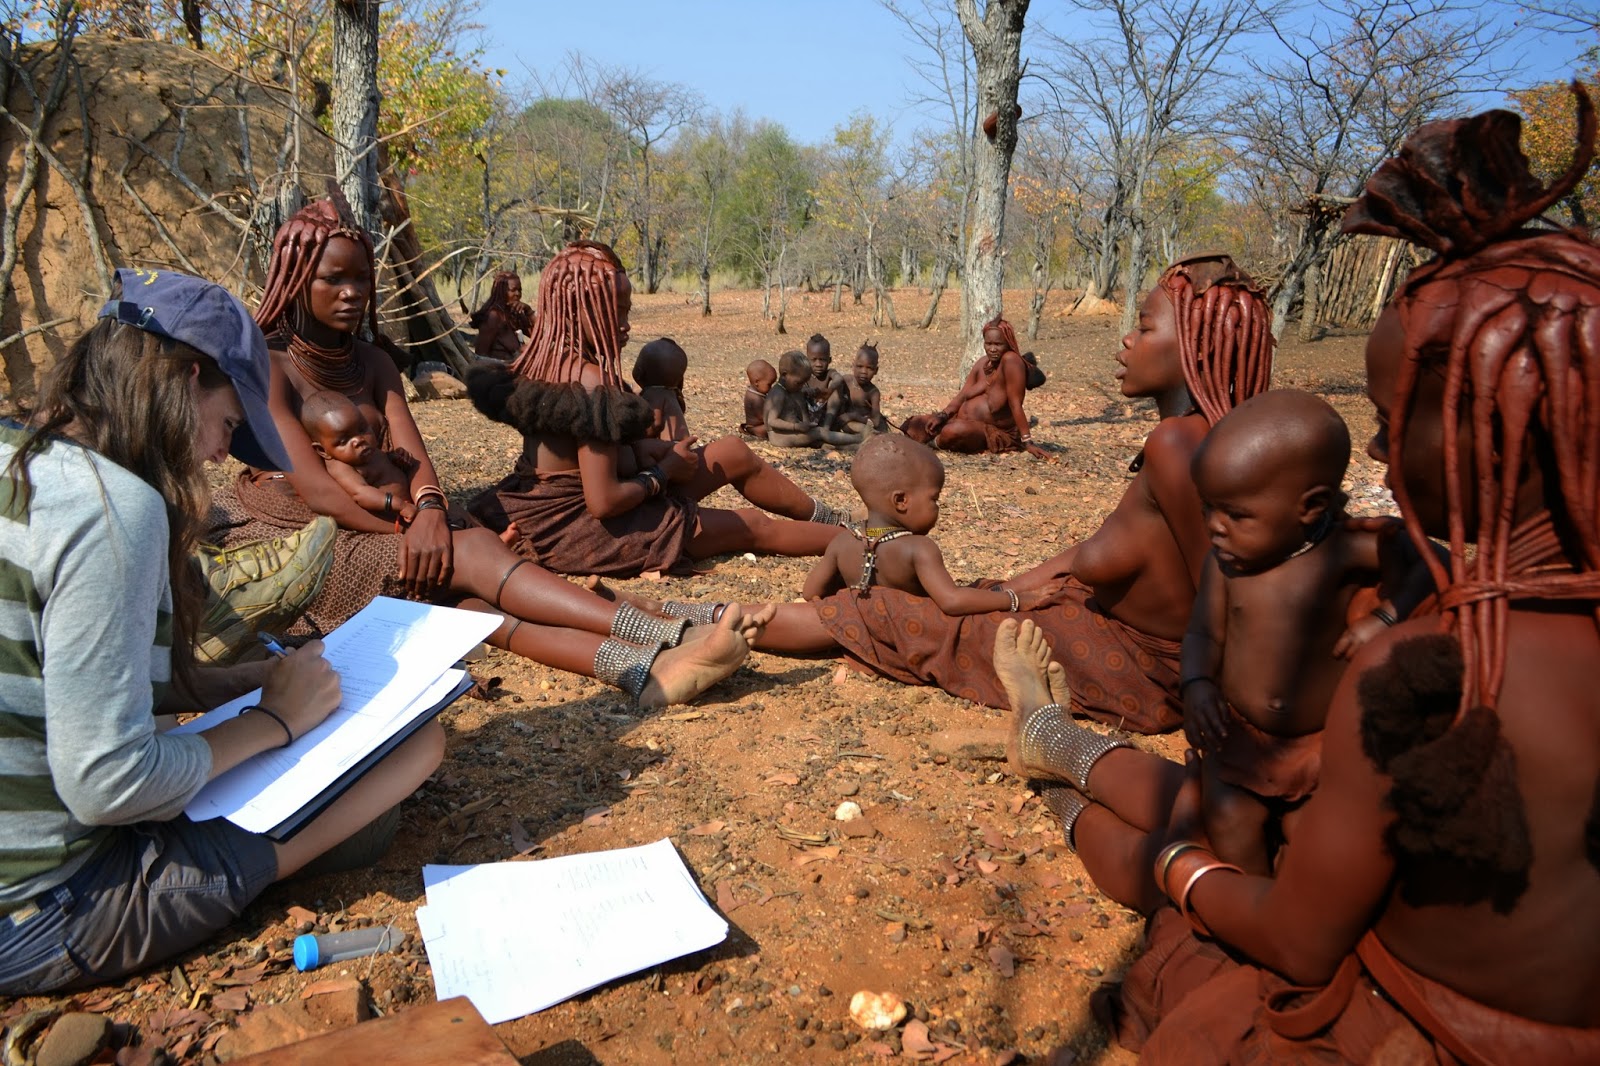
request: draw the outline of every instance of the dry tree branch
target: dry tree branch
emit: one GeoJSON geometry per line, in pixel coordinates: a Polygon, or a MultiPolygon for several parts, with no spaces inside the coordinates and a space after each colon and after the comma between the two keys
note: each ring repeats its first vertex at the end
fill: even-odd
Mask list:
{"type": "Polygon", "coordinates": [[[31,335],[43,332],[63,324],[76,321],[75,316],[62,316],[19,331],[6,338],[0,340],[0,350],[31,335]]]}

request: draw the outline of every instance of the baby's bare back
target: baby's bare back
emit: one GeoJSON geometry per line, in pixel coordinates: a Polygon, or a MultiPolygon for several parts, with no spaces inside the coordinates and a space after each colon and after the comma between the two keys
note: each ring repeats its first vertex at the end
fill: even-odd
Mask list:
{"type": "MultiPolygon", "coordinates": [[[[918,535],[906,535],[879,544],[876,553],[876,562],[872,586],[889,588],[919,596],[927,595],[917,575],[913,556],[915,546],[929,538],[918,535]]],[[[849,587],[855,587],[859,584],[864,565],[866,543],[858,539],[853,539],[841,547],[837,562],[841,575],[849,587]]]]}
{"type": "Polygon", "coordinates": [[[1307,553],[1260,573],[1226,576],[1227,609],[1220,685],[1223,695],[1237,712],[1262,731],[1281,736],[1298,736],[1323,728],[1333,693],[1347,664],[1333,655],[1333,649],[1346,628],[1346,615],[1351,599],[1363,581],[1371,583],[1376,576],[1352,569],[1338,534],[1307,553]]]}

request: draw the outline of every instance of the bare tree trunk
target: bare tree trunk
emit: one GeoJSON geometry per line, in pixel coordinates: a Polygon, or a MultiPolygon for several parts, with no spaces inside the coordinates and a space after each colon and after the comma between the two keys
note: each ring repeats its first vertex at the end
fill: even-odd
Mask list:
{"type": "Polygon", "coordinates": [[[833,294],[831,308],[833,312],[838,313],[842,311],[843,290],[845,283],[842,270],[839,274],[833,287],[833,294]]]}
{"type": "MultiPolygon", "coordinates": [[[[1135,215],[1130,221],[1129,253],[1122,320],[1123,331],[1131,330],[1137,318],[1141,287],[1149,268],[1149,252],[1146,242],[1146,228],[1143,219],[1135,215]]],[[[1139,197],[1134,200],[1135,205],[1139,205],[1143,197],[1139,197]]],[[[1134,211],[1140,210],[1139,206],[1135,206],[1134,211]]]]}
{"type": "Polygon", "coordinates": [[[710,290],[711,271],[709,253],[705,252],[702,258],[700,270],[701,291],[702,295],[701,313],[703,317],[710,317],[712,313],[710,290]]]}
{"type": "Polygon", "coordinates": [[[996,115],[994,136],[975,137],[973,185],[975,196],[963,278],[965,354],[960,368],[963,376],[982,356],[982,338],[977,326],[1002,313],[1005,207],[1012,159],[1017,143],[1017,99],[1021,72],[1020,43],[1029,0],[988,0],[981,19],[974,0],[956,0],[956,12],[972,49],[977,69],[979,115],[996,115]]]}
{"type": "Polygon", "coordinates": [[[947,286],[951,265],[950,260],[942,256],[933,275],[929,303],[924,315],[918,325],[918,329],[929,329],[935,317],[944,292],[947,286]]]}
{"type": "Polygon", "coordinates": [[[332,118],[335,169],[340,187],[350,205],[356,225],[369,233],[377,233],[380,194],[377,153],[377,124],[380,95],[377,83],[379,0],[337,0],[332,6],[334,29],[333,37],[332,118]]]}
{"type": "Polygon", "coordinates": [[[1307,269],[1304,276],[1302,306],[1297,335],[1302,342],[1308,342],[1316,339],[1319,294],[1321,277],[1321,269],[1317,263],[1313,263],[1307,269]]]}
{"type": "Polygon", "coordinates": [[[1050,277],[1046,264],[1036,260],[1032,271],[1033,281],[1033,290],[1030,302],[1030,311],[1027,332],[1028,340],[1037,340],[1043,311],[1046,303],[1050,286],[1050,277]]]}

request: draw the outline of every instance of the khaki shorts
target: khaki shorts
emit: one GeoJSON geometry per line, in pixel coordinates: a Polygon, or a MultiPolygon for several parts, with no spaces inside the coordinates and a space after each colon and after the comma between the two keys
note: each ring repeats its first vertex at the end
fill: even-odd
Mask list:
{"type": "Polygon", "coordinates": [[[219,819],[196,823],[182,817],[169,822],[149,822],[117,829],[107,843],[65,883],[41,894],[28,904],[0,918],[0,995],[30,995],[113,980],[144,968],[202,942],[227,925],[277,877],[276,852],[270,841],[219,819]]]}

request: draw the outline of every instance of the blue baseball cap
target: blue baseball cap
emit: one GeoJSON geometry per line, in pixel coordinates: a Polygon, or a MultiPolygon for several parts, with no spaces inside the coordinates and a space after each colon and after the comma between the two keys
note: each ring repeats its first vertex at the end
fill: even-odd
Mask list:
{"type": "Polygon", "coordinates": [[[187,345],[214,360],[234,384],[247,420],[235,429],[230,445],[230,455],[257,469],[290,470],[289,459],[268,407],[270,359],[264,334],[244,305],[222,286],[190,275],[162,270],[120,268],[115,273],[120,292],[104,305],[99,315],[187,345]]]}

